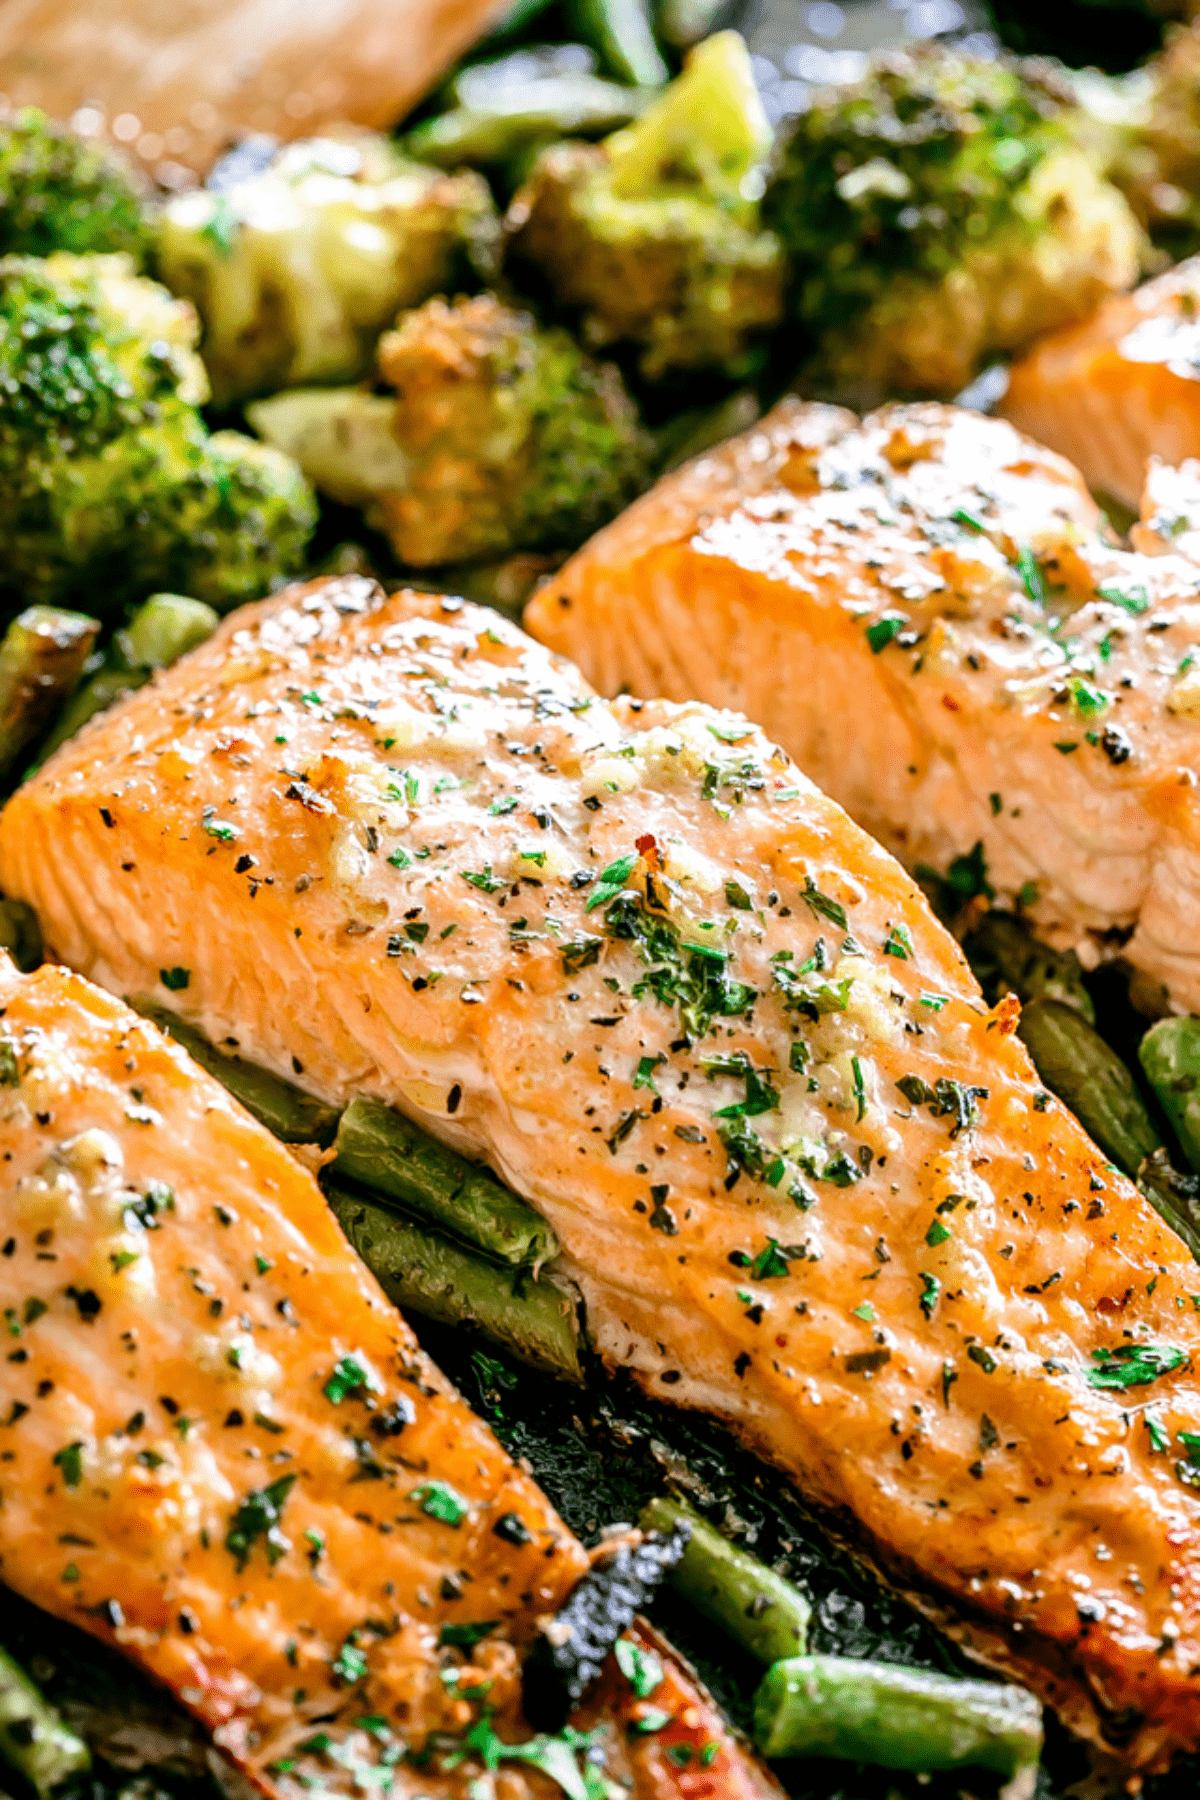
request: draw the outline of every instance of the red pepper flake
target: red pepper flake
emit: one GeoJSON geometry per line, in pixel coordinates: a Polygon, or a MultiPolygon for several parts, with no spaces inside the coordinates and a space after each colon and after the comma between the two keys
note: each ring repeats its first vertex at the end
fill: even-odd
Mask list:
{"type": "Polygon", "coordinates": [[[661,870],[665,864],[662,852],[657,843],[656,836],[647,832],[635,840],[636,848],[640,856],[653,868],[661,870]]]}

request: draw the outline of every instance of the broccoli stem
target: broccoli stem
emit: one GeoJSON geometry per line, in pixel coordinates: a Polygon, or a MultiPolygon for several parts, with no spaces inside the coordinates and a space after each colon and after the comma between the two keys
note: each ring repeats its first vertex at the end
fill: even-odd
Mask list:
{"type": "Polygon", "coordinates": [[[0,642],[0,776],[7,776],[45,727],[54,710],[76,686],[99,631],[99,621],[82,614],[46,606],[32,606],[12,621],[0,642]]]}
{"type": "Polygon", "coordinates": [[[472,1324],[518,1358],[556,1376],[583,1383],[581,1336],[577,1300],[546,1276],[498,1265],[468,1251],[419,1224],[331,1182],[326,1194],[347,1238],[394,1302],[449,1325],[472,1324]]]}
{"type": "Polygon", "coordinates": [[[669,71],[656,45],[644,0],[568,0],[567,13],[569,27],[586,43],[596,50],[610,74],[630,86],[657,87],[669,81],[669,71]]]}
{"type": "Polygon", "coordinates": [[[91,1757],[86,1745],[65,1723],[58,1711],[46,1701],[36,1686],[9,1654],[0,1648],[0,1756],[41,1795],[47,1795],[70,1777],[88,1771],[91,1757]]]}
{"type": "Polygon", "coordinates": [[[557,1236],[532,1208],[498,1181],[484,1166],[472,1163],[426,1135],[401,1114],[375,1100],[357,1096],[343,1114],[336,1132],[334,1174],[366,1186],[382,1197],[395,1200],[486,1255],[514,1267],[530,1265],[535,1269],[558,1254],[557,1236]]]}
{"type": "Polygon", "coordinates": [[[1200,1171],[1200,1019],[1193,1017],[1164,1018],[1151,1027],[1142,1038],[1138,1053],[1141,1066],[1173,1128],[1191,1169],[1200,1171]]]}
{"type": "Polygon", "coordinates": [[[155,669],[168,667],[214,633],[220,616],[204,602],[173,594],[153,595],[133,614],[126,628],[116,633],[104,665],[72,696],[41,751],[41,761],[72,736],[92,717],[110,706],[119,698],[145,684],[155,669]]]}
{"type": "Polygon", "coordinates": [[[805,1652],[811,1609],[806,1598],[798,1590],[751,1555],[729,1543],[715,1528],[685,1503],[657,1497],[644,1507],[638,1523],[644,1528],[668,1535],[682,1523],[691,1528],[687,1548],[669,1576],[670,1583],[706,1617],[724,1629],[749,1653],[769,1665],[805,1652]]]}
{"type": "Polygon", "coordinates": [[[803,1656],[774,1664],[762,1681],[754,1701],[754,1738],[767,1757],[822,1756],[926,1773],[974,1764],[1011,1779],[1036,1768],[1042,1745],[1041,1707],[1033,1695],[1018,1687],[957,1678],[903,1667],[824,1656],[803,1656]]]}
{"type": "Polygon", "coordinates": [[[1160,1146],[1159,1135],[1126,1065],[1075,1008],[1061,1000],[1041,996],[1024,1007],[1018,1028],[1044,1085],[1057,1095],[1074,1113],[1108,1158],[1130,1175],[1135,1175],[1145,1158],[1160,1146]]]}
{"type": "Polygon", "coordinates": [[[162,1004],[146,996],[128,997],[128,1004],[181,1044],[191,1057],[212,1075],[275,1136],[287,1143],[315,1143],[325,1147],[334,1139],[339,1111],[261,1067],[217,1050],[202,1034],[162,1004]]]}

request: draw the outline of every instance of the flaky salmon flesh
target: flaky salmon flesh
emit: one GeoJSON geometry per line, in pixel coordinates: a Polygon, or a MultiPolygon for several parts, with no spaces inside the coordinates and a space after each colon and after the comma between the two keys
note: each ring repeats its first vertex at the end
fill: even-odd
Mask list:
{"type": "Polygon", "coordinates": [[[593,1734],[590,1750],[557,1739],[559,1782],[511,1750],[531,1740],[522,1718],[521,1667],[540,1615],[553,1615],[588,1566],[588,1556],[536,1488],[420,1351],[411,1332],[348,1247],[311,1176],[180,1050],[113,998],[50,966],[24,978],[0,955],[0,1150],[6,1175],[0,1238],[0,1322],[6,1347],[0,1403],[0,1576],[35,1603],[110,1642],[179,1697],[265,1793],[295,1800],[304,1793],[583,1799],[769,1800],[780,1790],[742,1754],[706,1699],[647,1626],[634,1625],[629,1638],[662,1670],[651,1699],[670,1723],[639,1734],[645,1708],[612,1660],[572,1727],[593,1734]]]}
{"type": "Polygon", "coordinates": [[[1200,1433],[1200,1276],[1183,1246],[1039,1083],[1015,1030],[1015,1000],[989,1013],[957,946],[903,870],[744,718],[700,705],[599,699],[576,672],[489,610],[345,579],[292,590],[228,620],[214,639],[80,734],[13,798],[0,819],[0,886],[36,907],[53,953],[117,993],[168,995],[203,1032],[338,1104],[362,1092],[393,1104],[460,1149],[482,1156],[554,1226],[598,1352],[658,1397],[719,1415],[971,1651],[1045,1695],[1069,1723],[1145,1769],[1200,1741],[1200,1495],[1182,1434],[1200,1433]]]}
{"type": "Polygon", "coordinates": [[[1183,1011],[1200,1011],[1200,566],[1187,534],[1170,547],[1184,487],[1200,521],[1200,469],[1175,472],[1169,519],[1156,502],[1168,475],[1155,470],[1136,552],[1116,547],[1075,468],[1001,421],[942,405],[890,406],[868,417],[790,399],[753,430],[668,477],[583,548],[527,609],[533,634],[575,658],[600,691],[694,697],[743,710],[778,737],[804,770],[909,866],[945,871],[960,856],[964,880],[1027,913],[1042,937],[1078,951],[1087,966],[1119,951],[1183,1011]]]}
{"type": "Polygon", "coordinates": [[[1137,512],[1149,461],[1154,456],[1173,466],[1200,455],[1200,258],[1191,258],[1127,294],[1107,299],[1089,320],[1048,334],[1012,366],[1001,412],[1021,429],[1074,462],[1092,488],[1137,512]]]}

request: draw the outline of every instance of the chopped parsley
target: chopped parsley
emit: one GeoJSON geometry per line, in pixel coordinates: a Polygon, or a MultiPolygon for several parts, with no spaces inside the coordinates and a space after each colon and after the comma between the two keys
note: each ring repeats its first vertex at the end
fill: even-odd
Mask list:
{"type": "Polygon", "coordinates": [[[239,1572],[245,1567],[256,1541],[263,1536],[268,1560],[273,1566],[291,1547],[291,1543],[278,1528],[283,1508],[297,1476],[293,1473],[281,1477],[267,1487],[250,1491],[235,1511],[225,1538],[225,1548],[234,1555],[239,1572]]]}
{"type": "Polygon", "coordinates": [[[883,954],[902,960],[909,960],[913,952],[913,944],[910,932],[903,923],[890,926],[888,934],[883,946],[883,954]]]}
{"type": "Polygon", "coordinates": [[[64,1485],[70,1489],[78,1486],[81,1478],[83,1441],[75,1441],[58,1450],[51,1459],[53,1465],[61,1471],[64,1485]]]}
{"type": "Polygon", "coordinates": [[[1139,585],[1123,590],[1110,583],[1103,583],[1098,586],[1096,591],[1099,598],[1121,607],[1134,616],[1139,616],[1149,609],[1150,601],[1145,587],[1139,585]]]}
{"type": "Polygon", "coordinates": [[[162,985],[172,992],[182,991],[188,987],[190,982],[190,969],[180,966],[160,969],[159,976],[162,985]]]}
{"type": "Polygon", "coordinates": [[[625,882],[637,863],[638,857],[636,853],[631,853],[612,862],[602,871],[595,888],[587,901],[586,910],[589,913],[610,902],[623,890],[625,882]]]}
{"type": "Polygon", "coordinates": [[[866,636],[869,647],[874,654],[879,654],[903,629],[907,621],[904,615],[890,612],[884,614],[876,621],[866,627],[866,636]]]}
{"type": "Polygon", "coordinates": [[[802,898],[814,917],[823,917],[843,931],[848,930],[848,920],[845,910],[841,904],[826,895],[817,888],[811,877],[806,875],[804,891],[802,898]]]}
{"type": "Polygon", "coordinates": [[[1031,548],[1022,545],[1018,550],[1015,560],[1016,567],[1028,596],[1035,604],[1044,605],[1046,598],[1045,584],[1039,564],[1031,548]]]}
{"type": "Polygon", "coordinates": [[[978,1115],[978,1101],[989,1097],[989,1089],[981,1087],[970,1086],[949,1078],[939,1078],[932,1088],[919,1075],[909,1074],[898,1079],[896,1087],[915,1106],[926,1105],[935,1117],[950,1116],[954,1121],[950,1134],[952,1138],[974,1126],[978,1115]]]}
{"type": "Polygon", "coordinates": [[[583,935],[564,944],[561,950],[561,960],[564,973],[569,975],[574,974],[596,963],[600,956],[604,941],[602,937],[590,934],[583,935]]]}
{"type": "Polygon", "coordinates": [[[648,1698],[658,1687],[664,1679],[664,1670],[660,1659],[652,1650],[644,1649],[628,1638],[622,1637],[617,1639],[614,1649],[618,1667],[629,1682],[638,1699],[648,1698]]]}
{"type": "Polygon", "coordinates": [[[323,1389],[325,1396],[334,1404],[340,1404],[349,1396],[364,1389],[374,1391],[378,1385],[371,1374],[355,1356],[347,1354],[339,1358],[323,1389]]]}
{"type": "Polygon", "coordinates": [[[481,871],[460,871],[462,878],[475,888],[489,895],[503,890],[507,885],[505,880],[494,875],[490,863],[481,871]]]}
{"type": "Polygon", "coordinates": [[[1088,1386],[1101,1390],[1123,1390],[1150,1383],[1184,1365],[1188,1359],[1185,1350],[1174,1346],[1158,1346],[1151,1344],[1121,1344],[1108,1349],[1092,1350],[1094,1366],[1086,1371],[1088,1386]]]}
{"type": "Polygon", "coordinates": [[[467,1518],[470,1510],[469,1502],[446,1482],[434,1479],[426,1482],[414,1490],[411,1496],[426,1514],[442,1523],[457,1527],[467,1518]]]}

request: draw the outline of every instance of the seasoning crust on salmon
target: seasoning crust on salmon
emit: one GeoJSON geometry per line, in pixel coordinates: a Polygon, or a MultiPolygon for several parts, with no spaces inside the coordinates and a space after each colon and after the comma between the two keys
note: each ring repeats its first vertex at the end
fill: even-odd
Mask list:
{"type": "Polygon", "coordinates": [[[1200,1740],[1200,1504],[1178,1433],[1199,1431],[1197,1271],[1180,1243],[1040,1084],[1014,1031],[1015,1000],[989,1013],[958,949],[906,874],[749,723],[703,706],[599,700],[573,671],[491,612],[427,595],[384,595],[362,580],[294,589],[226,622],[217,637],[71,743],[13,799],[0,822],[0,885],[36,907],[54,952],[117,992],[164,992],[204,1031],[337,1103],[360,1091],[390,1102],[463,1150],[480,1153],[553,1224],[599,1352],[661,1397],[718,1414],[838,1521],[880,1568],[975,1651],[1051,1699],[1071,1724],[1147,1767],[1200,1740]]]}
{"type": "MultiPolygon", "coordinates": [[[[665,479],[583,549],[529,606],[526,623],[538,638],[574,657],[600,690],[692,697],[744,710],[777,736],[808,774],[907,864],[945,872],[958,857],[960,880],[1023,910],[1048,941],[1076,948],[1087,966],[1117,951],[1166,989],[1176,1010],[1200,1012],[1200,561],[1174,548],[1176,505],[1149,504],[1135,552],[1117,547],[1074,467],[1003,422],[942,405],[889,406],[861,421],[839,409],[786,400],[758,427],[665,479]]],[[[1200,520],[1200,484],[1191,479],[1192,514],[1200,520]]]]}
{"type": "Polygon", "coordinates": [[[612,1662],[572,1726],[592,1739],[533,1740],[522,1716],[521,1666],[541,1616],[553,1615],[589,1565],[586,1551],[432,1364],[347,1245],[311,1176],[180,1050],[112,997],[49,965],[27,978],[0,957],[0,1150],[7,1176],[0,1244],[0,1306],[6,1346],[0,1438],[2,1579],[37,1604],[112,1643],[176,1694],[263,1792],[292,1800],[306,1792],[463,1797],[493,1768],[497,1800],[602,1800],[630,1792],[641,1800],[768,1800],[780,1790],[748,1760],[665,1644],[639,1623],[629,1637],[662,1671],[652,1690],[662,1729],[638,1728],[645,1706],[612,1662]]]}

